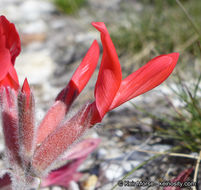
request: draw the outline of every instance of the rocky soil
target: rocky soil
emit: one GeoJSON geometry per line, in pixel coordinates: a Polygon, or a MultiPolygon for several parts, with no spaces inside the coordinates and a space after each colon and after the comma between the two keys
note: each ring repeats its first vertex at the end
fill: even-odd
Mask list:
{"type": "MultiPolygon", "coordinates": [[[[100,42],[99,33],[89,24],[93,21],[102,21],[110,24],[111,27],[120,22],[127,24],[126,19],[126,14],[123,7],[128,6],[123,0],[113,0],[109,1],[105,0],[89,0],[87,7],[82,8],[76,16],[67,16],[58,11],[50,1],[40,0],[0,0],[0,14],[6,15],[8,19],[15,23],[21,37],[22,43],[22,51],[16,63],[16,67],[21,83],[26,76],[35,94],[37,121],[40,121],[57,94],[67,83],[73,72],[79,64],[93,40],[96,39],[100,42]]],[[[145,114],[136,109],[132,104],[128,102],[120,107],[107,114],[102,123],[89,131],[83,138],[91,137],[103,139],[100,146],[85,162],[79,169],[84,173],[83,179],[78,183],[72,182],[70,189],[78,189],[91,190],[93,189],[104,190],[110,189],[120,179],[134,168],[153,156],[154,155],[146,152],[139,152],[135,149],[162,152],[172,148],[172,144],[154,136],[154,132],[152,128],[153,120],[145,114]]],[[[129,176],[129,179],[136,180],[164,181],[171,179],[176,176],[183,170],[193,165],[194,161],[183,158],[170,158],[165,155],[151,161],[146,165],[139,169],[129,176]]],[[[162,86],[142,96],[135,98],[132,102],[145,108],[150,111],[160,115],[164,112],[168,112],[168,104],[161,92],[167,93],[170,98],[172,93],[166,91],[166,85],[162,86]]],[[[93,90],[98,70],[95,75],[77,100],[73,106],[72,114],[87,101],[93,99],[93,90]]],[[[127,1],[133,10],[133,17],[138,9],[142,8],[140,4],[127,1]]],[[[126,189],[162,189],[157,187],[135,187],[129,188],[123,187],[126,189]]],[[[63,189],[62,187],[52,187],[51,189],[56,190],[63,189]]],[[[3,143],[0,143],[0,151],[3,152],[3,143]]],[[[175,99],[174,104],[179,106],[180,102],[175,99]]],[[[122,67],[126,68],[126,62],[124,62],[122,67]]],[[[123,189],[121,186],[116,189],[123,189]]]]}

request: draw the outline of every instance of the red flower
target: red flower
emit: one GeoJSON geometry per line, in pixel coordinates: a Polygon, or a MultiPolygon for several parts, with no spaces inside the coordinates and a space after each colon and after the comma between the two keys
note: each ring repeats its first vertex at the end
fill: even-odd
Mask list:
{"type": "MultiPolygon", "coordinates": [[[[90,109],[93,110],[91,125],[101,121],[105,114],[109,111],[119,106],[123,103],[152,89],[161,84],[172,72],[178,60],[179,53],[173,53],[165,55],[161,55],[151,60],[145,65],[124,79],[122,81],[122,76],[121,69],[117,54],[114,46],[107,30],[106,26],[101,22],[93,22],[92,24],[96,29],[100,31],[101,35],[101,39],[103,47],[103,52],[101,64],[98,77],[95,88],[95,101],[90,105],[90,109]]],[[[57,98],[57,100],[63,100],[65,103],[68,109],[75,99],[79,94],[86,84],[90,78],[94,70],[97,63],[98,55],[98,45],[90,47],[90,52],[94,48],[93,60],[88,63],[88,67],[81,66],[83,63],[79,66],[66,88],[61,92],[57,98]],[[79,68],[85,68],[86,70],[85,75],[83,75],[83,71],[79,68]],[[83,84],[81,81],[84,81],[84,86],[83,84]],[[76,77],[76,83],[74,80],[76,77]]]]}
{"type": "MultiPolygon", "coordinates": [[[[147,64],[124,79],[122,79],[122,74],[120,65],[116,51],[106,27],[102,22],[91,23],[93,26],[100,31],[103,48],[103,52],[102,59],[94,93],[95,101],[84,105],[81,110],[71,118],[65,118],[75,98],[79,95],[91,77],[97,65],[99,56],[99,47],[97,41],[94,41],[80,65],[75,72],[67,86],[59,93],[53,105],[48,111],[38,128],[35,124],[34,106],[35,102],[27,80],[25,79],[22,89],[16,92],[19,86],[16,72],[13,66],[16,57],[20,51],[20,40],[14,26],[2,16],[0,19],[0,58],[1,62],[0,71],[0,85],[7,86],[11,86],[0,89],[0,97],[2,101],[0,101],[3,124],[3,128],[6,150],[9,172],[13,179],[17,180],[19,176],[25,179],[20,180],[28,183],[34,183],[33,176],[44,177],[54,166],[55,162],[60,161],[61,157],[70,146],[90,127],[103,119],[104,115],[109,111],[117,107],[123,103],[135,97],[148,91],[162,83],[172,72],[177,62],[179,56],[178,52],[159,56],[151,60],[147,64]]],[[[83,152],[82,159],[75,162],[75,167],[71,165],[65,166],[49,177],[59,176],[57,183],[62,184],[62,180],[67,176],[73,179],[67,172],[62,176],[62,171],[75,171],[76,169],[86,156],[83,152]]],[[[13,189],[22,189],[20,185],[13,189]]],[[[68,155],[70,159],[74,155],[68,155]]],[[[75,153],[74,158],[77,158],[75,153]]]]}
{"type": "Polygon", "coordinates": [[[101,32],[101,39],[103,46],[103,55],[100,69],[98,79],[96,83],[95,92],[95,101],[93,104],[94,114],[92,124],[94,124],[101,121],[105,114],[109,111],[117,107],[123,103],[131,99],[152,89],[162,83],[171,73],[176,65],[180,53],[173,53],[165,55],[158,56],[150,61],[144,66],[139,69],[130,75],[126,78],[122,80],[122,75],[121,70],[116,51],[113,44],[111,40],[108,32],[104,23],[98,22],[91,24],[101,32]]]}
{"type": "Polygon", "coordinates": [[[92,45],[83,61],[74,74],[66,88],[59,94],[54,105],[48,112],[38,129],[37,144],[40,145],[35,151],[32,164],[36,172],[40,173],[46,169],[52,163],[77,139],[92,125],[101,121],[105,114],[109,111],[120,105],[126,101],[150,90],[163,82],[172,72],[177,62],[179,54],[175,53],[159,56],[151,60],[144,66],[123,80],[120,66],[114,45],[113,44],[104,23],[92,23],[101,33],[101,39],[103,46],[103,54],[98,77],[95,88],[95,101],[92,103],[87,105],[72,118],[66,121],[60,122],[64,119],[65,113],[64,109],[68,110],[75,99],[84,87],[90,78],[98,61],[99,50],[96,40],[92,45]],[[52,151],[56,145],[57,147],[55,151],[52,151]],[[61,113],[57,111],[61,109],[61,113]],[[63,101],[66,104],[62,104],[63,101]]]}
{"type": "Polygon", "coordinates": [[[14,24],[9,22],[4,16],[0,16],[0,86],[9,86],[17,90],[19,87],[18,77],[16,72],[14,68],[15,59],[19,54],[21,50],[20,39],[15,27],[14,24]]]}

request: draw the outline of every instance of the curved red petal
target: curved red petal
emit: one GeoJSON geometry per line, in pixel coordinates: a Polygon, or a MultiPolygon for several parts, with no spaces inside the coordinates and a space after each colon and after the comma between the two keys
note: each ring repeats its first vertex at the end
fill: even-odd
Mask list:
{"type": "Polygon", "coordinates": [[[0,81],[0,86],[9,87],[7,86],[11,87],[11,88],[16,90],[16,92],[19,88],[19,84],[15,82],[17,81],[13,80],[13,79],[10,74],[9,72],[4,79],[0,81]]]}
{"type": "Polygon", "coordinates": [[[100,22],[93,22],[92,24],[95,28],[101,32],[101,39],[103,47],[103,54],[99,73],[95,88],[95,96],[97,109],[99,113],[100,117],[100,121],[104,116],[107,111],[108,111],[115,96],[120,86],[120,85],[122,78],[121,68],[120,65],[116,51],[109,34],[106,27],[104,23],[100,22]]]}
{"type": "Polygon", "coordinates": [[[174,68],[175,67],[179,57],[179,53],[170,53],[172,54],[162,55],[157,57],[151,60],[145,65],[130,75],[122,81],[121,85],[117,94],[111,106],[110,105],[110,110],[111,110],[125,102],[133,98],[150,90],[154,88],[163,82],[172,72],[174,68]]]}
{"type": "Polygon", "coordinates": [[[11,23],[7,20],[5,16],[0,16],[0,35],[4,35],[6,38],[6,48],[9,49],[11,56],[11,60],[14,65],[14,63],[16,58],[19,54],[21,50],[21,44],[19,35],[13,23],[11,23]]]}
{"type": "Polygon", "coordinates": [[[78,88],[78,92],[80,93],[86,85],[89,80],[94,72],[95,69],[97,65],[99,57],[99,46],[97,41],[95,39],[91,46],[86,55],[79,66],[76,70],[71,79],[77,87],[78,88]]]}
{"type": "Polygon", "coordinates": [[[11,64],[9,71],[9,73],[14,82],[19,86],[19,82],[17,73],[13,65],[11,64]]]}
{"type": "Polygon", "coordinates": [[[10,54],[8,50],[6,49],[0,49],[0,82],[3,78],[4,79],[8,72],[11,65],[10,58],[10,54]]]}
{"type": "Polygon", "coordinates": [[[2,36],[0,31],[0,49],[7,49],[6,46],[6,38],[3,34],[2,36]]]}
{"type": "Polygon", "coordinates": [[[99,57],[99,46],[96,40],[95,40],[92,44],[88,51],[86,55],[83,59],[81,63],[74,73],[70,81],[66,87],[60,92],[56,99],[56,100],[60,100],[64,102],[67,106],[67,110],[75,99],[83,89],[84,88],[91,77],[97,65],[99,57]]]}

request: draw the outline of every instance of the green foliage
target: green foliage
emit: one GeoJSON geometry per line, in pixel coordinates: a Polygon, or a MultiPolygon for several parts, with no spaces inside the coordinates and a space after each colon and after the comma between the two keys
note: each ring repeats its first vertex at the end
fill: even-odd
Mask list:
{"type": "Polygon", "coordinates": [[[55,4],[59,9],[67,14],[72,14],[74,13],[86,3],[86,0],[53,0],[55,4]]]}
{"type": "Polygon", "coordinates": [[[166,138],[175,139],[179,145],[188,149],[194,152],[197,152],[201,150],[201,95],[201,89],[200,85],[201,79],[201,73],[195,84],[193,84],[189,87],[183,83],[181,79],[179,80],[179,84],[177,85],[177,89],[172,89],[172,90],[177,97],[183,104],[183,106],[179,109],[174,107],[175,113],[174,112],[174,117],[170,119],[164,118],[166,117],[161,118],[155,117],[155,119],[163,123],[163,126],[167,126],[165,128],[161,127],[158,126],[156,129],[157,133],[162,136],[166,138]]]}
{"type": "MultiPolygon", "coordinates": [[[[154,1],[147,1],[143,3],[142,10],[138,11],[136,15],[132,14],[132,13],[128,8],[128,20],[129,24],[121,26],[114,31],[111,36],[114,43],[120,52],[124,52],[132,54],[139,52],[146,48],[148,44],[154,44],[154,47],[158,54],[176,51],[186,50],[190,53],[192,53],[194,47],[193,46],[196,40],[197,35],[192,26],[187,20],[185,15],[175,1],[160,1],[156,0],[154,1]]],[[[201,10],[201,1],[192,0],[190,1],[185,1],[184,5],[195,21],[200,27],[201,23],[201,10]]]]}
{"type": "MultiPolygon", "coordinates": [[[[167,0],[163,1],[159,0],[139,0],[139,2],[143,2],[144,5],[154,5],[159,7],[163,5],[176,6],[177,6],[176,0],[167,0]]],[[[182,0],[182,4],[183,3],[187,1],[192,1],[190,0],[182,0]]]]}
{"type": "MultiPolygon", "coordinates": [[[[179,72],[178,75],[179,82],[176,90],[171,88],[174,93],[183,104],[183,107],[180,107],[180,111],[170,102],[175,111],[174,117],[170,120],[164,119],[160,120],[164,122],[170,126],[166,129],[158,128],[158,132],[166,137],[177,140],[178,144],[194,152],[199,152],[201,149],[201,84],[201,75],[199,71],[196,71],[195,70],[194,75],[195,79],[197,72],[200,74],[197,77],[196,83],[192,84],[188,80],[188,84],[189,85],[185,84],[185,80],[180,77],[179,72]]],[[[177,2],[180,7],[194,30],[198,35],[200,40],[201,34],[199,28],[196,22],[192,18],[186,9],[179,0],[177,2]]],[[[200,41],[197,41],[198,49],[201,51],[200,41]]],[[[196,54],[196,52],[193,53],[196,54]]]]}

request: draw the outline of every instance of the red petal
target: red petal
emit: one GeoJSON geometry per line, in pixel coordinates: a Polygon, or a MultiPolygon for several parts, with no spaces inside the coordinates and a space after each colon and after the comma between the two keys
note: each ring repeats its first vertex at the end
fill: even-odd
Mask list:
{"type": "Polygon", "coordinates": [[[0,19],[0,35],[4,35],[6,38],[6,48],[9,49],[11,56],[11,60],[14,65],[14,63],[16,58],[19,54],[21,50],[21,45],[19,36],[17,31],[13,23],[11,23],[7,20],[5,16],[1,16],[0,19]]]}
{"type": "Polygon", "coordinates": [[[4,79],[8,72],[11,65],[10,59],[11,59],[9,51],[6,49],[0,49],[0,81],[4,79]]]}
{"type": "Polygon", "coordinates": [[[12,64],[9,70],[9,73],[12,78],[12,79],[19,87],[19,82],[17,73],[13,65],[12,64]]]}
{"type": "MultiPolygon", "coordinates": [[[[0,49],[7,49],[6,46],[6,37],[3,35],[1,35],[1,28],[0,30],[0,49]]],[[[9,52],[10,54],[10,51],[9,52]]]]}
{"type": "Polygon", "coordinates": [[[99,144],[101,140],[99,139],[93,138],[90,138],[86,139],[75,145],[68,151],[62,159],[67,160],[77,159],[83,157],[84,157],[90,154],[99,144]]]}
{"type": "Polygon", "coordinates": [[[154,88],[163,82],[172,72],[175,66],[179,57],[179,53],[170,53],[172,54],[162,55],[157,57],[151,60],[145,65],[133,73],[123,80],[116,96],[110,107],[110,111],[111,110],[125,102],[133,98],[150,90],[154,88]]]}
{"type": "Polygon", "coordinates": [[[73,75],[67,87],[62,90],[57,97],[56,100],[60,100],[64,102],[67,106],[67,108],[68,110],[70,106],[75,99],[83,89],[84,88],[91,77],[95,69],[98,62],[99,54],[99,47],[97,41],[95,40],[92,44],[86,55],[77,69],[73,75]]]}
{"type": "Polygon", "coordinates": [[[91,122],[90,120],[91,127],[97,123],[101,121],[102,118],[101,117],[96,105],[96,101],[92,102],[89,106],[90,111],[91,109],[91,122]]]}
{"type": "Polygon", "coordinates": [[[66,114],[70,108],[71,105],[76,98],[79,94],[78,88],[77,87],[74,83],[74,82],[70,80],[70,81],[66,87],[59,93],[55,101],[60,101],[64,102],[66,106],[66,112],[65,110],[66,114]]]}
{"type": "Polygon", "coordinates": [[[23,93],[26,95],[26,99],[27,107],[29,107],[29,105],[28,105],[30,101],[30,94],[31,92],[29,84],[27,78],[25,78],[21,91],[23,93]]]}
{"type": "Polygon", "coordinates": [[[8,73],[6,77],[1,81],[0,82],[0,86],[9,87],[14,88],[12,89],[18,90],[19,86],[12,78],[9,73],[8,73]]]}
{"type": "Polygon", "coordinates": [[[28,96],[30,96],[30,88],[27,78],[25,78],[21,91],[27,95],[28,96]]]}
{"type": "Polygon", "coordinates": [[[79,93],[81,92],[86,85],[89,80],[94,72],[95,69],[97,65],[99,57],[99,46],[97,41],[95,39],[91,46],[86,55],[79,66],[76,70],[71,79],[71,81],[75,84],[77,88],[79,93]]]}
{"type": "Polygon", "coordinates": [[[102,118],[103,118],[105,114],[109,109],[114,98],[120,86],[121,80],[122,80],[122,76],[121,69],[116,51],[108,32],[106,26],[101,22],[93,22],[92,24],[95,28],[101,32],[101,39],[103,47],[103,54],[99,73],[95,88],[95,94],[97,110],[98,110],[100,117],[100,122],[102,118]]]}
{"type": "Polygon", "coordinates": [[[19,88],[19,86],[18,77],[16,71],[13,65],[11,63],[10,65],[9,71],[8,73],[3,80],[0,81],[0,86],[8,87],[8,86],[16,90],[20,89],[19,88]]]}
{"type": "Polygon", "coordinates": [[[42,143],[48,135],[58,127],[58,126],[63,120],[65,116],[66,106],[63,102],[59,101],[56,101],[53,106],[49,109],[43,120],[38,128],[37,133],[37,143],[38,145],[42,143]]]}

